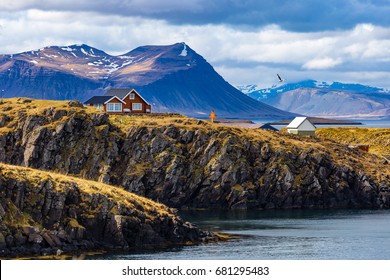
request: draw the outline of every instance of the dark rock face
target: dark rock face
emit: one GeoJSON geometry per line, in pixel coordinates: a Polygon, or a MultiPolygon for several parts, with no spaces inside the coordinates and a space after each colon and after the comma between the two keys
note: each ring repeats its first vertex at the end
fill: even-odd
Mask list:
{"type": "MultiPolygon", "coordinates": [[[[389,175],[384,175],[379,179],[365,172],[364,163],[356,164],[354,158],[361,157],[357,152],[336,144],[333,153],[347,157],[340,163],[325,149],[305,148],[306,140],[299,140],[287,147],[283,139],[276,137],[271,140],[253,141],[235,134],[234,130],[226,128],[209,129],[205,123],[199,122],[206,129],[195,129],[172,124],[159,127],[132,127],[126,135],[110,123],[107,114],[68,113],[55,110],[47,110],[43,116],[29,116],[21,120],[14,131],[0,136],[0,161],[16,165],[22,165],[44,170],[53,170],[68,174],[76,174],[86,178],[120,186],[130,191],[166,204],[173,207],[261,209],[284,208],[323,208],[348,207],[390,208],[389,184],[390,180],[389,175]],[[54,126],[49,124],[55,119],[65,118],[54,126]],[[354,163],[356,168],[347,166],[354,163]]],[[[388,170],[388,165],[381,165],[379,161],[377,170],[388,170]]],[[[63,203],[59,198],[53,197],[56,203],[63,203]]],[[[110,223],[115,224],[115,217],[110,223]]]]}
{"type": "Polygon", "coordinates": [[[157,209],[147,209],[150,205],[139,203],[132,207],[103,194],[97,193],[89,193],[81,190],[77,183],[56,181],[50,178],[43,178],[36,182],[20,179],[10,179],[6,175],[0,177],[1,210],[0,217],[0,257],[10,257],[47,254],[56,254],[66,251],[101,249],[107,248],[128,249],[155,246],[167,246],[173,244],[183,244],[187,242],[197,242],[210,240],[216,237],[212,234],[202,231],[188,223],[183,222],[179,217],[175,216],[171,209],[162,206],[166,212],[159,213],[157,209]]]}

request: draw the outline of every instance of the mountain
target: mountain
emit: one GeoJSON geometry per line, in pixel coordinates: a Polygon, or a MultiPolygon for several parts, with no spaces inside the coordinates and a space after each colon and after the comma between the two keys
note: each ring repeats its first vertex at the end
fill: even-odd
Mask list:
{"type": "Polygon", "coordinates": [[[2,94],[6,97],[30,97],[34,98],[63,100],[76,99],[84,101],[94,95],[101,95],[112,87],[132,87],[139,91],[153,106],[153,112],[176,112],[194,116],[207,116],[214,109],[218,117],[249,118],[273,117],[278,118],[292,117],[294,114],[277,109],[248,97],[224,80],[205,59],[183,42],[168,46],[142,46],[122,55],[114,56],[87,45],[53,46],[13,55],[0,55],[0,87],[2,94]]]}
{"type": "Polygon", "coordinates": [[[313,80],[307,80],[296,83],[290,83],[263,89],[258,89],[256,85],[242,86],[236,87],[250,97],[281,109],[305,115],[324,117],[351,118],[390,118],[390,92],[385,89],[355,84],[345,84],[337,82],[330,83],[320,82],[313,80]]]}

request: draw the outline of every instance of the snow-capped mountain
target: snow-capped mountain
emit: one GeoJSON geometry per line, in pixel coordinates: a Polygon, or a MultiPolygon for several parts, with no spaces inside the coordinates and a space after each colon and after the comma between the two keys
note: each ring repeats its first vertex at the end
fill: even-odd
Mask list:
{"type": "Polygon", "coordinates": [[[153,106],[153,111],[166,111],[182,113],[193,116],[207,116],[214,109],[218,117],[254,118],[273,117],[283,118],[295,115],[272,107],[248,97],[224,80],[205,59],[183,42],[168,46],[142,46],[122,55],[114,56],[87,45],[54,46],[12,55],[0,55],[0,89],[4,97],[11,97],[22,96],[45,99],[77,99],[83,101],[94,95],[100,95],[106,92],[110,87],[131,87],[137,89],[153,106]]]}
{"type": "MultiPolygon", "coordinates": [[[[283,84],[277,87],[276,85],[270,88],[258,89],[255,85],[250,85],[249,88],[254,90],[244,91],[248,96],[280,109],[311,116],[346,118],[385,118],[390,117],[390,92],[386,89],[373,87],[357,84],[346,84],[337,82],[329,83],[312,80],[307,80],[303,82],[283,84]]],[[[239,89],[244,88],[248,88],[240,86],[239,89]]]]}

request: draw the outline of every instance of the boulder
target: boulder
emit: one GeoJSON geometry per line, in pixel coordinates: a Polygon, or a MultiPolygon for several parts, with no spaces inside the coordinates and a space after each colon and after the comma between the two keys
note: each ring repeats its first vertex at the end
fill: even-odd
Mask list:
{"type": "Polygon", "coordinates": [[[28,238],[21,233],[22,232],[16,232],[13,237],[14,238],[14,242],[16,246],[24,245],[26,243],[27,239],[28,238]]]}
{"type": "Polygon", "coordinates": [[[72,100],[68,102],[68,106],[70,107],[74,107],[83,108],[84,106],[80,101],[76,100],[72,100]]]}
{"type": "Polygon", "coordinates": [[[35,244],[41,244],[43,241],[43,237],[39,234],[37,233],[33,233],[35,234],[30,234],[28,238],[28,241],[35,244]]]}
{"type": "Polygon", "coordinates": [[[34,234],[40,233],[39,232],[39,228],[31,226],[23,226],[22,229],[23,234],[27,236],[34,234]]]}
{"type": "Polygon", "coordinates": [[[54,246],[55,248],[57,244],[55,243],[48,233],[44,232],[46,233],[42,233],[41,235],[44,240],[49,244],[49,246],[53,248],[54,246]]]}

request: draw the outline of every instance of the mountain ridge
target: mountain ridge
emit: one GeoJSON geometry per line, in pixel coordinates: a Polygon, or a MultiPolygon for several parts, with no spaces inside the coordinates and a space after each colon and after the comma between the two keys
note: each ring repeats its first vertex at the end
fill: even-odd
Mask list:
{"type": "Polygon", "coordinates": [[[306,80],[301,82],[284,84],[278,86],[274,86],[270,88],[258,89],[256,85],[238,86],[237,88],[249,96],[255,99],[277,108],[301,114],[322,117],[355,118],[390,118],[390,91],[386,89],[356,84],[346,84],[338,82],[329,83],[312,80],[306,80]]]}
{"type": "Polygon", "coordinates": [[[242,118],[281,118],[292,117],[297,114],[286,112],[247,97],[223,79],[205,59],[184,43],[178,43],[168,46],[142,46],[121,55],[114,56],[84,44],[78,45],[45,47],[35,51],[25,52],[13,55],[0,55],[0,87],[3,97],[26,97],[46,99],[76,99],[83,101],[94,95],[102,95],[111,87],[128,87],[137,89],[153,106],[152,110],[159,112],[176,112],[193,116],[207,117],[211,110],[215,110],[216,114],[221,117],[242,118]]]}

